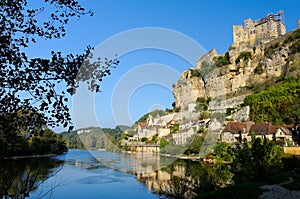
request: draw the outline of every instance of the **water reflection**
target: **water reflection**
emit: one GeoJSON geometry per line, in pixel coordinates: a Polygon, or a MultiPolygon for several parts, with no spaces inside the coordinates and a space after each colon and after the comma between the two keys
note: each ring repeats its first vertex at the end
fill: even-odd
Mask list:
{"type": "Polygon", "coordinates": [[[138,181],[144,183],[148,189],[158,194],[162,198],[190,198],[203,192],[209,191],[218,188],[220,188],[232,183],[232,174],[229,170],[229,165],[225,164],[208,164],[202,161],[195,161],[163,156],[153,153],[120,153],[120,154],[105,152],[91,151],[94,157],[105,165],[124,172],[134,174],[137,178],[138,181]]]}
{"type": "Polygon", "coordinates": [[[117,153],[97,151],[90,151],[93,156],[99,161],[104,164],[104,165],[117,170],[128,173],[132,173],[149,172],[159,170],[169,165],[174,162],[177,158],[173,157],[163,156],[157,153],[141,153],[137,152],[129,153],[117,153]]]}
{"type": "Polygon", "coordinates": [[[162,198],[190,198],[203,192],[212,190],[218,188],[223,187],[228,184],[232,183],[232,175],[229,170],[228,165],[224,164],[207,164],[203,162],[187,160],[178,160],[170,165],[160,170],[149,172],[144,172],[136,173],[137,180],[146,184],[147,188],[155,192],[162,198]]]}
{"type": "MultiPolygon", "coordinates": [[[[20,199],[24,198],[29,197],[30,193],[38,188],[38,186],[42,183],[48,178],[56,173],[64,161],[46,157],[44,158],[28,158],[13,160],[1,160],[0,171],[0,198],[20,198],[20,199]]],[[[41,193],[40,198],[47,193],[41,193]]]]}

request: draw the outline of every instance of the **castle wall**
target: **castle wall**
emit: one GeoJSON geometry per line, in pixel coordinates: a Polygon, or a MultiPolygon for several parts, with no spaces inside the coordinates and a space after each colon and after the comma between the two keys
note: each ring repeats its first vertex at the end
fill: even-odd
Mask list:
{"type": "Polygon", "coordinates": [[[275,14],[271,14],[266,17],[259,20],[253,21],[252,19],[248,19],[244,21],[245,26],[240,25],[234,26],[233,27],[233,35],[234,45],[239,45],[242,43],[246,43],[250,46],[255,46],[260,45],[275,39],[285,34],[286,33],[286,29],[285,25],[282,20],[283,13],[280,11],[279,13],[275,14]]]}

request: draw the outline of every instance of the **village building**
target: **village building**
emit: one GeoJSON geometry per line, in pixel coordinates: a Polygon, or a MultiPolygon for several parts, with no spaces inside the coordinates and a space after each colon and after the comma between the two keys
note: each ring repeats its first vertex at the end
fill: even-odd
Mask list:
{"type": "Polygon", "coordinates": [[[186,144],[189,138],[192,139],[192,137],[197,133],[192,129],[194,128],[190,128],[188,129],[184,129],[180,130],[177,132],[172,134],[172,136],[174,144],[181,145],[182,145],[186,144]]]}
{"type": "Polygon", "coordinates": [[[251,126],[250,133],[254,133],[256,137],[260,137],[263,141],[263,139],[275,140],[276,129],[275,125],[274,127],[271,123],[259,123],[251,126]]]}
{"type": "Polygon", "coordinates": [[[294,126],[293,124],[289,125],[281,125],[275,126],[270,123],[262,123],[256,124],[253,122],[247,122],[243,123],[239,122],[228,122],[221,134],[219,139],[223,142],[232,143],[241,143],[245,138],[247,141],[251,141],[252,132],[256,136],[254,137],[258,137],[262,139],[267,139],[272,141],[276,141],[281,140],[287,142],[291,142],[293,141],[292,136],[292,130],[294,126]]]}
{"type": "Polygon", "coordinates": [[[230,143],[234,143],[239,142],[240,144],[245,137],[248,141],[248,133],[246,129],[245,125],[239,122],[228,122],[221,134],[221,141],[224,142],[230,143]]]}

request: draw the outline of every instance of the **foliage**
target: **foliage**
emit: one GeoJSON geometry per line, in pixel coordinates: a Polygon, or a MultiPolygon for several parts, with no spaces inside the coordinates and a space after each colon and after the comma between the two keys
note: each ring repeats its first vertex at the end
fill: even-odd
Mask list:
{"type": "Polygon", "coordinates": [[[197,97],[196,102],[199,103],[205,103],[206,102],[206,98],[204,97],[197,97]]]}
{"type": "Polygon", "coordinates": [[[234,157],[234,150],[228,143],[222,142],[214,146],[214,151],[212,155],[214,158],[220,161],[232,162],[234,157]]]}
{"type": "Polygon", "coordinates": [[[261,63],[259,63],[254,70],[255,75],[256,74],[260,74],[259,75],[263,74],[264,70],[263,68],[263,64],[261,63]]]}
{"type": "Polygon", "coordinates": [[[56,134],[52,131],[45,127],[45,123],[40,122],[43,121],[43,115],[42,115],[31,110],[20,110],[16,113],[8,114],[4,116],[0,115],[0,158],[19,155],[25,155],[48,154],[60,154],[66,151],[67,149],[61,135],[56,134]],[[24,123],[17,122],[16,118],[24,123]]]}
{"type": "Polygon", "coordinates": [[[149,139],[145,137],[144,137],[142,139],[141,137],[141,142],[145,142],[149,139]]]}
{"type": "Polygon", "coordinates": [[[67,148],[83,149],[87,148],[88,149],[101,149],[105,148],[108,150],[113,148],[112,144],[113,145],[116,145],[118,140],[123,136],[123,131],[129,128],[130,127],[124,126],[116,126],[116,128],[115,129],[107,128],[93,127],[82,129],[80,130],[84,130],[86,131],[80,134],[77,134],[77,131],[67,132],[62,133],[62,135],[65,139],[67,143],[67,148]]]}
{"type": "Polygon", "coordinates": [[[147,113],[137,120],[136,123],[141,122],[146,122],[148,117],[149,117],[150,114],[152,117],[156,117],[159,113],[160,116],[162,116],[166,115],[166,112],[163,110],[155,110],[153,111],[152,111],[148,113],[147,113]]]}
{"type": "Polygon", "coordinates": [[[173,109],[174,111],[174,112],[178,113],[176,112],[180,112],[181,108],[182,107],[178,106],[173,109]]]}
{"type": "Polygon", "coordinates": [[[292,54],[299,53],[300,51],[300,39],[296,40],[290,47],[290,53],[292,54]]]}
{"type": "MultiPolygon", "coordinates": [[[[110,74],[110,67],[118,64],[118,60],[101,59],[93,56],[92,47],[87,47],[85,51],[81,54],[74,54],[62,55],[62,53],[53,51],[49,52],[50,59],[41,57],[33,58],[28,55],[28,48],[39,40],[62,39],[66,34],[65,27],[73,17],[78,18],[85,15],[92,15],[92,11],[87,11],[74,0],[65,1],[55,0],[50,1],[46,0],[41,8],[30,8],[27,0],[18,0],[16,1],[1,1],[0,5],[1,11],[1,31],[0,35],[1,41],[0,64],[0,101],[1,105],[0,112],[3,115],[12,114],[17,112],[21,109],[31,109],[35,112],[44,112],[44,119],[50,127],[58,126],[61,124],[65,127],[70,126],[71,119],[67,103],[68,99],[67,94],[73,95],[80,82],[86,82],[90,90],[98,92],[100,89],[100,83],[104,77],[110,74]],[[40,12],[47,17],[43,18],[39,17],[40,12]]],[[[24,122],[14,118],[14,122],[18,122],[25,126],[24,122]]]]}
{"type": "Polygon", "coordinates": [[[210,118],[210,116],[211,116],[209,111],[202,111],[200,114],[199,120],[200,119],[201,120],[210,118]]]}
{"type": "Polygon", "coordinates": [[[202,128],[201,126],[197,132],[198,133],[202,134],[200,133],[206,133],[207,131],[203,125],[202,128]]]}
{"type": "Polygon", "coordinates": [[[76,131],[71,131],[73,132],[66,132],[62,133],[63,138],[66,140],[66,144],[67,148],[72,149],[85,149],[84,145],[81,140],[79,136],[76,131]]]}
{"type": "Polygon", "coordinates": [[[298,29],[294,31],[288,36],[287,37],[284,41],[283,43],[286,44],[288,44],[295,41],[296,40],[300,38],[300,29],[298,29]]]}
{"type": "Polygon", "coordinates": [[[201,70],[197,69],[189,69],[190,73],[190,76],[191,78],[196,77],[201,77],[201,70]]]}
{"type": "Polygon", "coordinates": [[[236,64],[240,63],[240,60],[247,61],[251,59],[252,59],[252,53],[248,51],[243,51],[245,52],[241,52],[235,61],[236,64]]]}
{"type": "Polygon", "coordinates": [[[170,142],[167,140],[163,138],[161,138],[160,141],[160,149],[162,149],[167,146],[170,142]]]}
{"type": "Polygon", "coordinates": [[[243,147],[237,146],[235,158],[232,164],[231,164],[234,175],[235,181],[258,180],[264,181],[269,180],[271,176],[278,173],[283,166],[281,158],[283,151],[282,147],[273,144],[265,139],[263,141],[259,138],[255,138],[253,135],[251,143],[249,143],[245,140],[242,146],[243,147]]]}
{"type": "Polygon", "coordinates": [[[153,135],[151,141],[156,144],[158,141],[158,136],[157,135],[153,135]]]}
{"type": "Polygon", "coordinates": [[[204,103],[197,103],[197,104],[194,109],[196,109],[194,110],[198,112],[199,111],[207,111],[208,109],[208,105],[204,103]]]}
{"type": "Polygon", "coordinates": [[[172,128],[171,131],[173,133],[177,132],[179,129],[179,124],[177,123],[175,123],[172,128]]]}
{"type": "Polygon", "coordinates": [[[196,135],[193,139],[193,140],[190,145],[188,149],[185,152],[185,154],[198,154],[199,152],[204,139],[204,136],[196,135]]]}
{"type": "Polygon", "coordinates": [[[300,112],[300,100],[299,96],[300,88],[300,78],[296,79],[289,79],[284,82],[276,84],[275,86],[272,86],[265,90],[258,93],[247,96],[244,100],[244,104],[250,106],[250,114],[251,120],[257,123],[262,122],[269,121],[275,125],[284,123],[288,124],[297,122],[299,118],[300,112]]]}
{"type": "Polygon", "coordinates": [[[253,53],[254,55],[256,51],[256,47],[254,45],[253,49],[253,53]]]}
{"type": "Polygon", "coordinates": [[[228,53],[227,51],[224,56],[220,56],[215,59],[215,64],[218,68],[219,67],[226,65],[229,65],[230,63],[229,51],[228,53]]]}

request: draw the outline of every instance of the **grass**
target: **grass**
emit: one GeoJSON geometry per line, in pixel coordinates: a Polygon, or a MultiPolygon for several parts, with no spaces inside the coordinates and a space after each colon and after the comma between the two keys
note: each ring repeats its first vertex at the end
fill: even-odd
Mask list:
{"type": "Polygon", "coordinates": [[[263,192],[264,191],[259,188],[264,185],[265,185],[265,183],[257,182],[245,182],[247,183],[243,183],[216,190],[211,192],[204,193],[195,198],[200,199],[241,199],[239,198],[247,199],[258,198],[263,192]]]}

